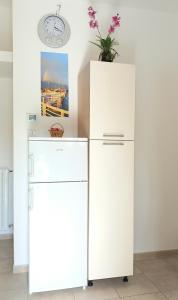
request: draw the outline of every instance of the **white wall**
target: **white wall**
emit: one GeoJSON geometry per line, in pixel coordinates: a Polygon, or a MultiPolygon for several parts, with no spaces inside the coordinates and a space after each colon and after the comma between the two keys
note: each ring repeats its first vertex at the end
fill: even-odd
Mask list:
{"type": "MultiPolygon", "coordinates": [[[[177,201],[178,196],[177,177],[178,170],[177,166],[178,162],[177,154],[178,150],[177,133],[177,98],[178,64],[177,55],[178,51],[177,15],[143,10],[130,9],[123,6],[119,9],[122,19],[122,26],[117,37],[120,43],[119,51],[120,55],[119,61],[127,63],[135,63],[137,71],[136,90],[136,138],[135,161],[135,252],[178,248],[177,201]]],[[[26,113],[31,112],[40,113],[40,51],[56,51],[44,46],[38,38],[36,30],[39,19],[46,13],[55,11],[56,1],[14,0],[14,102],[14,135],[15,203],[14,210],[15,226],[14,231],[15,243],[14,251],[15,255],[14,260],[15,265],[23,265],[28,263],[27,238],[27,135],[26,113]],[[28,14],[20,14],[24,10],[28,14]]],[[[63,123],[66,135],[77,135],[77,86],[78,74],[83,65],[91,59],[98,59],[98,50],[87,42],[94,39],[96,33],[89,31],[87,13],[88,1],[80,0],[75,1],[69,0],[63,0],[61,13],[67,18],[71,26],[72,33],[69,43],[58,51],[69,53],[69,76],[71,115],[70,119],[58,120],[63,123]]],[[[118,7],[103,3],[95,4],[98,14],[98,18],[102,24],[102,32],[106,31],[112,14],[118,11],[118,7]]],[[[43,134],[47,132],[48,127],[54,119],[40,118],[38,123],[43,129],[43,134]]]]}
{"type": "MultiPolygon", "coordinates": [[[[177,132],[178,128],[178,104],[177,100],[178,94],[178,63],[177,56],[178,48],[177,37],[173,37],[174,30],[170,30],[165,41],[166,27],[161,28],[165,33],[161,32],[159,38],[152,34],[151,38],[137,45],[135,59],[137,67],[137,81],[136,88],[137,92],[136,113],[136,138],[135,161],[135,248],[136,252],[170,249],[178,249],[178,225],[177,221],[178,205],[178,187],[177,183],[178,173],[178,156],[177,158],[178,148],[177,132]]],[[[166,17],[169,23],[171,23],[171,19],[163,14],[162,19],[166,17]]],[[[157,23],[156,15],[152,22],[157,23]]],[[[171,27],[174,28],[174,23],[171,27]]]]}
{"type": "MultiPolygon", "coordinates": [[[[64,118],[57,120],[64,125],[65,131],[65,136],[77,136],[77,80],[78,72],[82,62],[85,58],[88,44],[88,26],[85,14],[88,4],[84,1],[79,1],[75,3],[71,1],[61,1],[62,7],[61,13],[66,17],[71,25],[72,34],[70,40],[66,46],[58,50],[49,48],[42,44],[39,39],[37,33],[37,25],[41,17],[45,14],[51,12],[55,12],[57,3],[56,0],[44,1],[35,1],[13,0],[14,14],[14,22],[13,26],[14,34],[13,44],[14,48],[14,137],[14,168],[15,172],[14,183],[14,199],[15,203],[14,208],[14,255],[14,261],[15,265],[21,265],[28,263],[27,242],[27,132],[26,113],[36,113],[40,116],[40,51],[62,52],[69,54],[69,92],[70,118],[64,118]],[[26,11],[28,14],[21,14],[20,11],[26,11]]],[[[56,119],[54,118],[38,117],[38,124],[41,129],[38,133],[48,135],[48,130],[50,126],[56,119]]]]}
{"type": "MultiPolygon", "coordinates": [[[[13,166],[12,159],[12,152],[13,144],[12,140],[13,136],[12,131],[12,107],[13,103],[12,98],[12,68],[11,64],[0,63],[0,105],[1,109],[0,126],[0,167],[7,167],[11,170],[13,166]]],[[[11,0],[0,0],[0,51],[12,51],[12,17],[11,0]]]]}
{"type": "Polygon", "coordinates": [[[8,51],[12,50],[12,8],[12,0],[0,0],[0,51],[8,51]]]}
{"type": "Polygon", "coordinates": [[[12,129],[12,107],[13,103],[12,98],[12,78],[10,78],[0,77],[0,105],[1,109],[0,126],[0,168],[2,167],[6,167],[10,169],[11,170],[13,166],[12,159],[12,149],[13,145],[12,138],[13,140],[12,129]]]}

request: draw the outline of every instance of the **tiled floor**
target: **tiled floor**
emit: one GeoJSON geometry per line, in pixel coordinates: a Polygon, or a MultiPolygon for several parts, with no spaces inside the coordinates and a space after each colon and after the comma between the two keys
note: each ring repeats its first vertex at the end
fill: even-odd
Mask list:
{"type": "Polygon", "coordinates": [[[35,294],[31,296],[28,295],[27,274],[12,274],[12,267],[13,262],[12,258],[13,252],[12,240],[7,240],[1,241],[0,239],[0,300],[77,300],[117,300],[121,299],[130,300],[162,300],[167,299],[174,300],[178,300],[178,255],[174,254],[169,256],[167,255],[161,258],[155,258],[143,260],[137,260],[135,263],[135,271],[134,276],[129,278],[129,283],[124,283],[120,278],[95,281],[93,287],[88,287],[85,291],[80,288],[67,290],[63,291],[35,294]]]}

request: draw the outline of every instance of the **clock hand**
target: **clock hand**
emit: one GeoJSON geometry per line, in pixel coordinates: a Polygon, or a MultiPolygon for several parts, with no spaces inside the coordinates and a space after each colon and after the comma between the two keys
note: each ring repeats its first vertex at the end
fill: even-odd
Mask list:
{"type": "Polygon", "coordinates": [[[59,27],[54,26],[54,28],[58,31],[62,32],[63,31],[58,28],[59,27]]]}

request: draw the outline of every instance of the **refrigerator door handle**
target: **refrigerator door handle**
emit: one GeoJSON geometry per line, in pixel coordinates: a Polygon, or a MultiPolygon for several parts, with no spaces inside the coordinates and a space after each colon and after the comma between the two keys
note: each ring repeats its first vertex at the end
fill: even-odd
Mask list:
{"type": "Polygon", "coordinates": [[[107,146],[108,145],[117,145],[124,146],[124,143],[120,142],[103,142],[103,145],[107,146]]]}
{"type": "Polygon", "coordinates": [[[28,206],[29,210],[32,210],[34,206],[33,199],[33,188],[30,188],[29,191],[29,197],[28,206]]]}
{"type": "Polygon", "coordinates": [[[122,137],[123,139],[124,135],[125,134],[105,134],[107,133],[103,134],[103,137],[120,137],[121,138],[122,137]]]}

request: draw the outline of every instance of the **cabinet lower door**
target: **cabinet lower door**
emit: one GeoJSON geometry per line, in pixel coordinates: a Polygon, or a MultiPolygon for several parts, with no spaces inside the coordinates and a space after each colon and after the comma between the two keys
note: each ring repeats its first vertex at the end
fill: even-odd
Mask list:
{"type": "Polygon", "coordinates": [[[83,286],[86,286],[87,282],[87,183],[80,183],[73,182],[69,183],[48,183],[30,184],[29,191],[29,293],[54,290],[83,286]]]}
{"type": "Polygon", "coordinates": [[[89,187],[89,280],[133,275],[133,198],[134,154],[134,143],[122,141],[100,141],[94,140],[90,142],[90,169],[89,176],[90,180],[89,187]]]}

